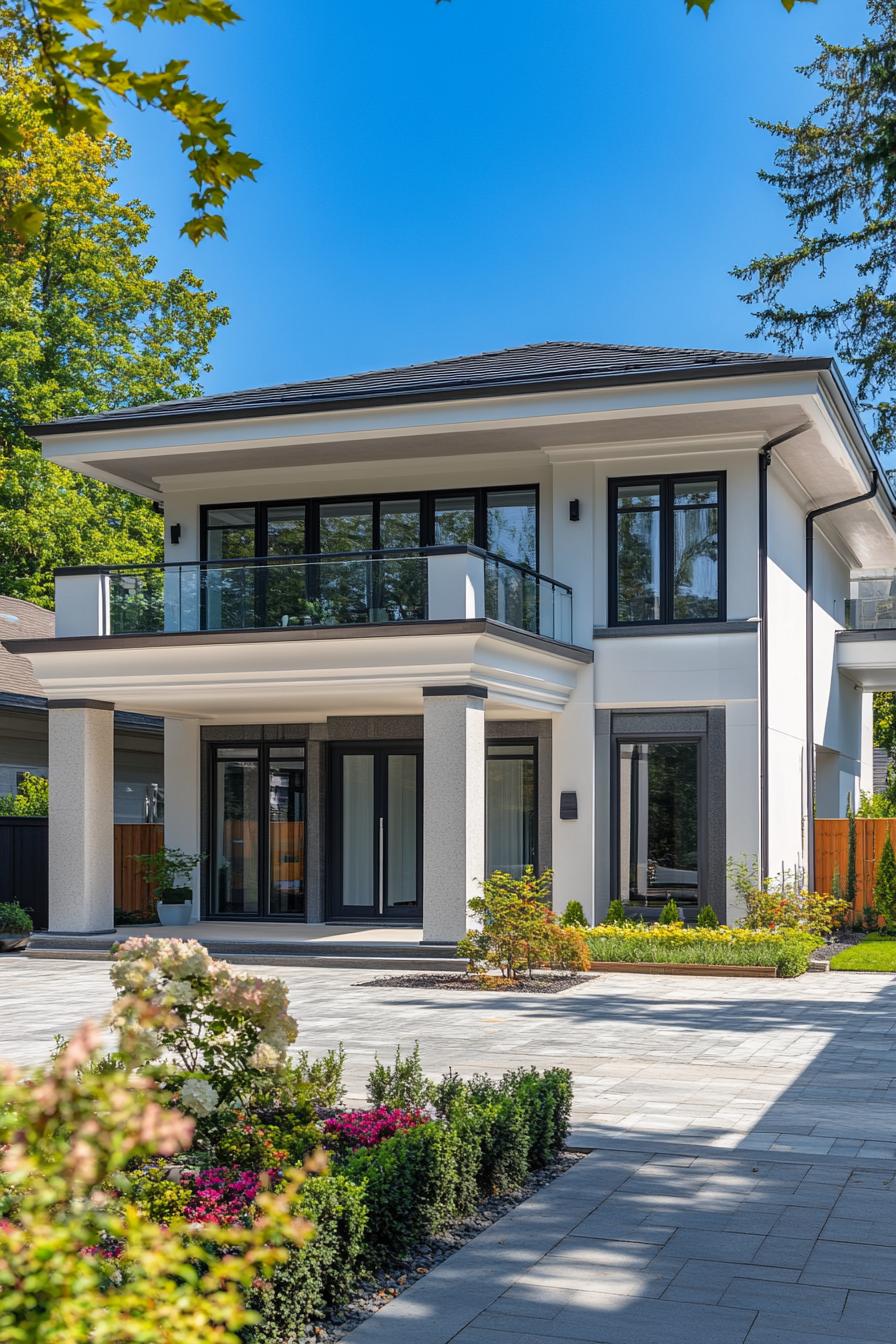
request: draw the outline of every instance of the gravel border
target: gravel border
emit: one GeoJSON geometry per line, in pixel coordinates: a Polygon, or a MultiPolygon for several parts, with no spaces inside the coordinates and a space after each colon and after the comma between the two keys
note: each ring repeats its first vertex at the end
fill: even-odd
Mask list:
{"type": "Polygon", "coordinates": [[[482,1202],[472,1216],[418,1246],[391,1270],[359,1283],[354,1296],[343,1307],[334,1309],[321,1319],[306,1326],[304,1339],[319,1344],[335,1344],[389,1303],[495,1222],[573,1166],[585,1153],[565,1150],[551,1166],[531,1174],[524,1185],[512,1194],[492,1197],[482,1202]]]}
{"type": "Polygon", "coordinates": [[[852,932],[842,931],[821,946],[813,950],[810,956],[810,962],[819,963],[830,963],[833,957],[842,951],[863,941],[865,936],[863,932],[852,932]]]}
{"type": "Polygon", "coordinates": [[[547,973],[537,974],[530,979],[511,983],[497,982],[484,988],[477,977],[461,972],[425,972],[416,974],[382,976],[375,979],[356,982],[356,987],[379,987],[417,989],[442,989],[456,991],[509,994],[557,994],[589,981],[593,976],[580,973],[547,973]]]}

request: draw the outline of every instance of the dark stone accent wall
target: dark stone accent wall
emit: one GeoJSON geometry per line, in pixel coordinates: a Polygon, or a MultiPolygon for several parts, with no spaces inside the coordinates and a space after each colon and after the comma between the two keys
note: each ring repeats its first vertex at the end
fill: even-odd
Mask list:
{"type": "Polygon", "coordinates": [[[704,902],[710,904],[723,922],[727,915],[726,876],[726,719],[723,706],[703,709],[653,709],[617,711],[597,710],[595,715],[597,780],[595,830],[597,917],[605,914],[609,900],[617,894],[618,842],[615,797],[616,741],[631,736],[688,736],[700,739],[702,747],[703,783],[700,824],[699,859],[701,870],[705,875],[704,902]]]}

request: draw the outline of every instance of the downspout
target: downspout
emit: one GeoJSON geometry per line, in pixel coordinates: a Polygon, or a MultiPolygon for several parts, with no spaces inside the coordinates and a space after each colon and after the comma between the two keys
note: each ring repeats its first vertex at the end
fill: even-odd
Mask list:
{"type": "Polygon", "coordinates": [[[761,450],[758,460],[758,542],[759,562],[758,585],[759,629],[758,714],[759,720],[759,855],[760,880],[764,880],[768,875],[769,860],[768,737],[769,634],[768,627],[768,473],[774,448],[811,428],[809,422],[805,422],[769,441],[761,450]]]}
{"type": "Polygon", "coordinates": [[[806,660],[806,779],[807,825],[806,843],[807,865],[806,879],[808,890],[813,891],[815,883],[815,837],[814,824],[816,793],[815,780],[814,685],[814,526],[818,517],[874,498],[878,492],[879,471],[872,467],[870,488],[862,494],[810,511],[806,516],[805,547],[805,593],[806,605],[805,628],[806,660]]]}

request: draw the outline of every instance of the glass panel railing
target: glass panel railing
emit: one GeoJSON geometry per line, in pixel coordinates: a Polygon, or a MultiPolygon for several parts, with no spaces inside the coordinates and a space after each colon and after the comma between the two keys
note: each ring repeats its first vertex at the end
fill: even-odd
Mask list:
{"type": "Polygon", "coordinates": [[[860,630],[887,630],[896,629],[896,573],[889,571],[880,571],[876,573],[854,576],[851,585],[851,596],[845,602],[845,624],[847,629],[860,630]]]}
{"type": "Polygon", "coordinates": [[[485,616],[519,629],[564,642],[571,642],[572,619],[571,615],[572,593],[567,586],[498,557],[489,555],[485,559],[485,616]]]}
{"type": "MultiPolygon", "coordinates": [[[[460,598],[443,611],[444,584],[457,582],[457,569],[448,569],[435,583],[431,566],[446,564],[445,548],[427,550],[306,557],[286,560],[211,561],[159,566],[109,568],[111,633],[115,634],[241,630],[411,622],[448,617],[455,619],[464,606],[460,598]],[[430,612],[431,593],[437,590],[440,596],[430,612]]],[[[571,591],[567,586],[507,560],[468,548],[457,548],[484,577],[484,615],[509,626],[565,642],[572,642],[571,591]]],[[[452,550],[446,558],[453,564],[456,558],[452,550]]]]}

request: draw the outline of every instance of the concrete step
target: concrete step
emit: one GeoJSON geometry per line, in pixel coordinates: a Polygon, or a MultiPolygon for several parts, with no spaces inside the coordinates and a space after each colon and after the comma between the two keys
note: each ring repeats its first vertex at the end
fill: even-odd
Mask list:
{"type": "MultiPolygon", "coordinates": [[[[212,954],[233,962],[354,967],[376,969],[463,971],[467,962],[454,956],[452,945],[432,944],[318,940],[245,938],[241,939],[202,936],[198,939],[212,954]]],[[[32,936],[24,955],[37,958],[90,959],[106,959],[115,944],[125,941],[130,934],[126,928],[113,934],[93,935],[39,933],[32,936]]]]}
{"type": "MultiPolygon", "coordinates": [[[[275,953],[258,954],[253,944],[241,943],[238,951],[222,953],[210,946],[208,950],[234,964],[314,967],[320,969],[355,969],[370,972],[380,971],[462,973],[466,967],[466,961],[455,957],[398,957],[383,954],[358,956],[342,952],[324,957],[307,955],[302,952],[285,951],[281,948],[275,953]]],[[[16,955],[37,959],[68,960],[109,960],[111,950],[93,947],[81,949],[42,945],[30,945],[25,951],[16,955]]]]}

